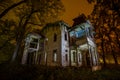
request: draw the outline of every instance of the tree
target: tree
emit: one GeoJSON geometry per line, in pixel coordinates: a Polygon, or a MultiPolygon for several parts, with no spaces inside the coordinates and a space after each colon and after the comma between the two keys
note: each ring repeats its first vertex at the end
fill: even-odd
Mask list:
{"type": "Polygon", "coordinates": [[[7,61],[11,59],[12,52],[14,47],[14,42],[13,44],[15,36],[14,33],[14,29],[16,25],[16,23],[12,20],[0,20],[0,63],[7,61]]]}
{"type": "Polygon", "coordinates": [[[22,5],[18,7],[17,8],[15,11],[17,16],[19,17],[19,21],[18,26],[16,29],[17,29],[16,36],[16,46],[15,50],[13,54],[12,60],[13,62],[18,54],[20,48],[24,39],[26,32],[30,32],[29,31],[28,29],[30,25],[40,24],[38,25],[42,26],[47,23],[46,21],[50,20],[48,19],[53,19],[53,17],[57,17],[58,16],[58,12],[59,13],[63,10],[64,10],[63,6],[60,0],[33,0],[35,1],[31,0],[28,0],[28,3],[22,5]],[[40,19],[39,20],[39,23],[34,23],[38,20],[36,18],[40,19]]]}
{"type": "Polygon", "coordinates": [[[28,2],[26,0],[22,0],[16,3],[13,2],[13,0],[1,0],[0,3],[0,13],[1,11],[0,15],[0,19],[4,16],[12,9],[20,5],[21,4],[26,3],[24,2],[28,2]]]}
{"type": "Polygon", "coordinates": [[[120,23],[119,17],[120,19],[119,11],[120,13],[120,1],[118,0],[88,0],[89,4],[90,3],[94,2],[95,4],[93,11],[89,17],[90,20],[91,18],[91,23],[92,21],[94,28],[95,26],[96,33],[96,37],[97,45],[98,45],[100,50],[98,50],[102,52],[100,52],[102,55],[103,61],[104,63],[104,67],[106,64],[106,60],[108,55],[112,55],[113,57],[113,61],[114,59],[115,64],[118,64],[118,61],[117,56],[120,56],[119,52],[120,50],[120,25],[119,21],[120,23]]]}

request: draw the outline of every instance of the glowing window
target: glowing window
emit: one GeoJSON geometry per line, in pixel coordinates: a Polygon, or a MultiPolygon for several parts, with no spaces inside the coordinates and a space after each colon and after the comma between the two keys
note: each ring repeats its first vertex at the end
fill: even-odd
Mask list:
{"type": "Polygon", "coordinates": [[[57,50],[53,50],[53,62],[57,62],[57,50]]]}

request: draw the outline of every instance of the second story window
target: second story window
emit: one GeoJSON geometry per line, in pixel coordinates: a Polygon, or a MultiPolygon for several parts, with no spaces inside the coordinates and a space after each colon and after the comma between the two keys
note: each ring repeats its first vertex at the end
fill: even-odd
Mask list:
{"type": "Polygon", "coordinates": [[[30,48],[33,48],[37,49],[38,41],[38,39],[36,38],[32,38],[31,42],[30,43],[30,48]]]}
{"type": "Polygon", "coordinates": [[[67,39],[67,33],[65,31],[65,35],[64,36],[66,41],[67,39]]]}
{"type": "Polygon", "coordinates": [[[58,41],[57,40],[57,35],[58,34],[54,33],[54,42],[58,41]]]}

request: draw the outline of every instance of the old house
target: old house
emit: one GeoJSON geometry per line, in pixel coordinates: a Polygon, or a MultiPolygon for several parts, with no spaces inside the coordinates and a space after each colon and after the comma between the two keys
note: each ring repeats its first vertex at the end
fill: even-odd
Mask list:
{"type": "Polygon", "coordinates": [[[84,15],[82,15],[78,17],[72,20],[74,20],[74,23],[72,27],[69,31],[70,35],[70,53],[71,57],[70,55],[71,66],[95,66],[99,64],[98,61],[99,63],[98,59],[98,55],[95,42],[94,39],[94,33],[96,33],[92,30],[94,29],[88,19],[87,21],[84,15]]]}
{"type": "Polygon", "coordinates": [[[42,33],[42,35],[40,34],[32,33],[27,36],[22,60],[22,64],[38,64],[50,66],[79,66],[77,67],[84,66],[90,66],[90,67],[99,65],[99,60],[97,51],[96,46],[94,39],[94,29],[88,19],[87,21],[85,17],[82,15],[74,19],[74,23],[72,27],[69,26],[69,25],[62,21],[58,21],[54,23],[50,23],[45,26],[40,32],[42,33]],[[42,36],[43,35],[45,36],[42,36]]]}
{"type": "Polygon", "coordinates": [[[45,41],[45,45],[44,52],[45,52],[44,54],[45,64],[51,66],[69,66],[69,40],[67,27],[69,26],[64,22],[62,21],[58,21],[58,22],[47,24],[42,30],[42,32],[46,38],[45,41]]]}

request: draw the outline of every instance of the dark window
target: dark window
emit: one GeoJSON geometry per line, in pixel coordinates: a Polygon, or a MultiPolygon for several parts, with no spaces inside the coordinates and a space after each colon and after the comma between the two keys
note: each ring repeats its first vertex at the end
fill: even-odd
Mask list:
{"type": "Polygon", "coordinates": [[[79,62],[81,62],[81,53],[79,53],[79,62]]]}
{"type": "Polygon", "coordinates": [[[32,42],[39,42],[37,41],[39,40],[34,38],[32,42]]]}
{"type": "Polygon", "coordinates": [[[57,40],[57,35],[58,34],[54,33],[54,42],[58,41],[57,40]]]}
{"type": "Polygon", "coordinates": [[[57,62],[57,50],[53,50],[53,62],[57,62]]]}
{"type": "Polygon", "coordinates": [[[66,53],[65,58],[65,60],[68,61],[68,55],[66,53]]]}
{"type": "Polygon", "coordinates": [[[76,62],[76,52],[73,52],[73,62],[76,62]]]}
{"type": "Polygon", "coordinates": [[[38,39],[34,38],[32,38],[32,41],[30,43],[30,48],[37,48],[38,43],[38,39]]]}
{"type": "Polygon", "coordinates": [[[65,31],[65,40],[67,40],[67,33],[65,31]]]}
{"type": "Polygon", "coordinates": [[[68,52],[68,50],[65,50],[65,52],[68,52]]]}
{"type": "Polygon", "coordinates": [[[30,48],[37,48],[37,44],[35,43],[30,43],[30,48]]]}

